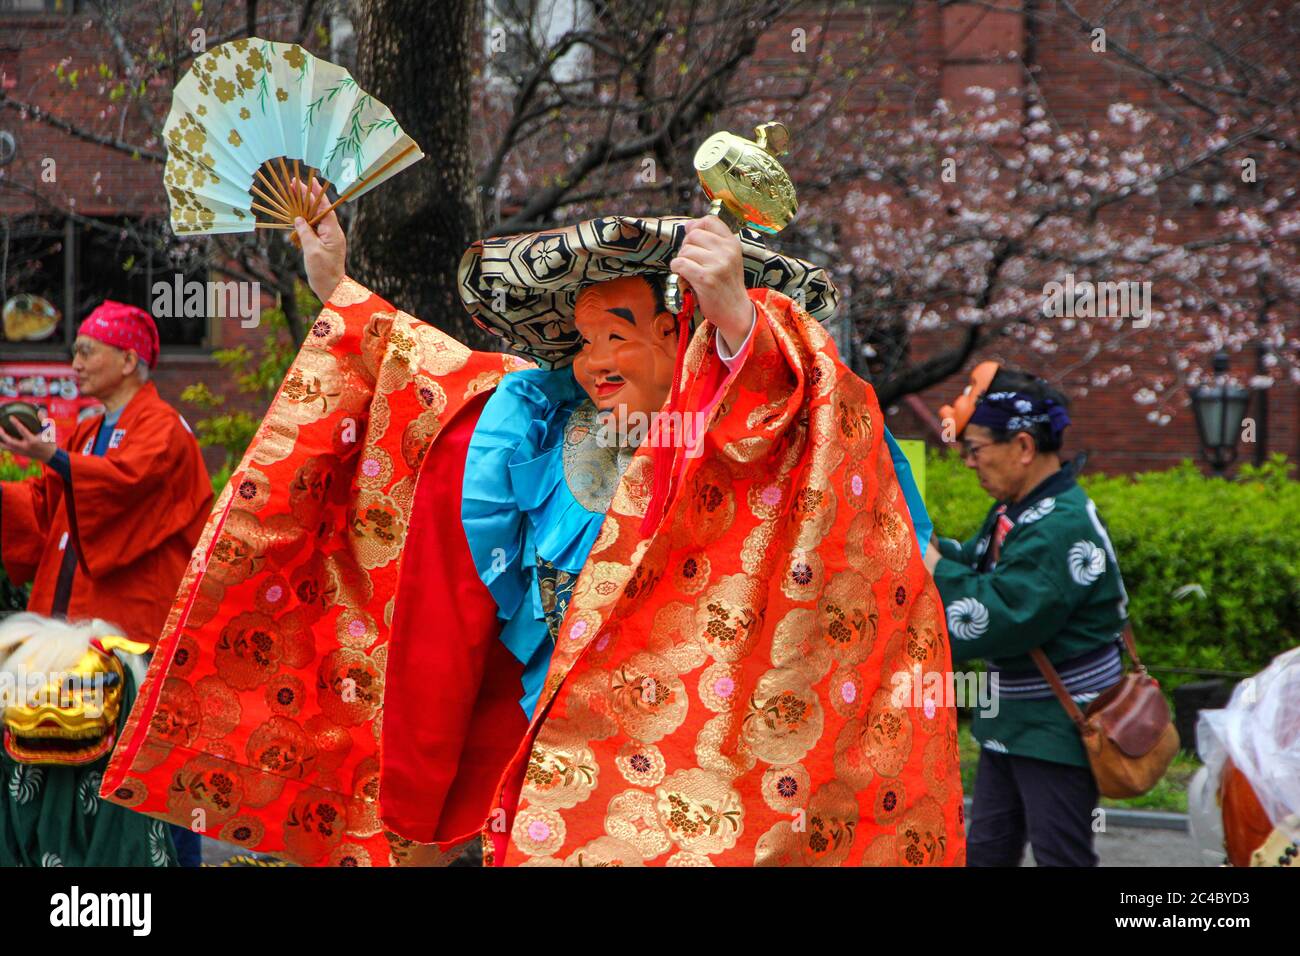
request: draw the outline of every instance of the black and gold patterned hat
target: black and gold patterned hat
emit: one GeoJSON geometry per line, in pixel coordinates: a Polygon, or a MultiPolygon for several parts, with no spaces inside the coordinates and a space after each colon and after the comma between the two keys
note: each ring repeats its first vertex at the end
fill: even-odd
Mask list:
{"type": "MultiPolygon", "coordinates": [[[[571,364],[582,343],[573,320],[577,295],[587,285],[631,275],[645,275],[667,279],[670,262],[683,240],[689,217],[614,217],[592,219],[575,225],[528,234],[480,240],[469,247],[461,260],[458,277],[461,298],[475,322],[548,370],[571,364]]],[[[750,288],[767,287],[799,300],[809,314],[823,322],[833,314],[839,296],[827,272],[805,261],[770,251],[744,232],[741,236],[746,286],[750,288]]]]}

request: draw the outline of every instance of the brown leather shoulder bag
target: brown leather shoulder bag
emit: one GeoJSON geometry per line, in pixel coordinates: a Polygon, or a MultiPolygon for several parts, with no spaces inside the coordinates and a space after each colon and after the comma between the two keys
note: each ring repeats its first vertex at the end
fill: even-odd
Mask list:
{"type": "Polygon", "coordinates": [[[1135,670],[1124,674],[1118,683],[1101,694],[1082,711],[1070,696],[1055,669],[1041,649],[1031,650],[1030,655],[1079,730],[1101,795],[1113,798],[1128,798],[1146,794],[1163,777],[1179,748],[1180,741],[1163,694],[1138,657],[1131,629],[1126,627],[1124,634],[1125,645],[1135,664],[1135,670]]]}

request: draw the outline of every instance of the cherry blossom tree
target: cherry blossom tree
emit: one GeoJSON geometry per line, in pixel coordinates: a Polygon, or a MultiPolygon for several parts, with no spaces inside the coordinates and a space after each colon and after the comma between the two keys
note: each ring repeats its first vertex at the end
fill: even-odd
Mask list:
{"type": "Polygon", "coordinates": [[[597,43],[581,28],[533,43],[513,59],[514,83],[482,85],[485,218],[496,232],[511,232],[610,211],[700,211],[688,160],[692,146],[715,127],[739,130],[778,116],[794,130],[796,147],[786,160],[803,204],[800,219],[776,243],[832,266],[844,294],[842,347],[887,404],[941,382],[987,351],[1016,343],[1028,362],[1049,365],[1077,393],[1124,383],[1157,423],[1167,423],[1190,387],[1207,375],[1207,353],[1265,343],[1269,376],[1300,381],[1295,242],[1297,162],[1292,49],[1300,24],[1282,3],[1078,4],[1061,2],[1028,7],[1026,33],[1073,45],[1142,102],[1093,96],[1086,110],[1056,107],[1063,66],[1024,59],[1018,81],[998,89],[968,87],[956,103],[941,98],[917,51],[916,22],[929,4],[871,5],[848,16],[834,5],[782,5],[748,21],[734,4],[685,11],[675,4],[619,4],[600,34],[623,42],[597,43]],[[1101,305],[1072,300],[1056,315],[1049,289],[1068,279],[1075,288],[1101,287],[1101,305]],[[712,79],[718,85],[703,119],[691,116],[692,98],[712,79]],[[1120,313],[1107,315],[1106,285],[1135,297],[1120,313]],[[585,43],[591,66],[579,72],[564,58],[585,43]],[[748,68],[726,73],[730,55],[743,45],[748,68]]]}

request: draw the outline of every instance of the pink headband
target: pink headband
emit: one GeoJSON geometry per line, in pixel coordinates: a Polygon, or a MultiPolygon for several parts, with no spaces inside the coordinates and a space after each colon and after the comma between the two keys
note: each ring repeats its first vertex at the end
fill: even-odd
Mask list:
{"type": "Polygon", "coordinates": [[[125,350],[133,350],[150,369],[156,367],[160,347],[158,331],[152,317],[143,309],[106,299],[81,324],[77,333],[125,350]]]}

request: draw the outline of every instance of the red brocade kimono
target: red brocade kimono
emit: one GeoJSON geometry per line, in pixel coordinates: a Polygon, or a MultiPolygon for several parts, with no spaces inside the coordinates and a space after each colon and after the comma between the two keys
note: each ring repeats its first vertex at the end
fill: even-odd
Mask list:
{"type": "Polygon", "coordinates": [[[475,353],[346,279],[320,314],[244,460],[215,507],[104,781],[104,797],[189,826],[198,821],[209,835],[310,865],[419,863],[479,836],[493,865],[961,865],[965,856],[954,708],[912,705],[912,670],[951,671],[942,605],[921,560],[872,389],[842,366],[823,328],[778,292],[752,291],[759,312],[750,355],[728,378],[704,323],[686,353],[684,405],[711,416],[701,456],[676,455],[667,510],[651,535],[640,533],[652,490],[653,448],[633,456],[573,592],[532,722],[519,707],[521,665],[502,644],[496,605],[474,568],[460,517],[468,439],[488,394],[503,376],[528,364],[503,354],[475,353]]]}
{"type": "Polygon", "coordinates": [[[34,582],[27,610],[44,615],[63,614],[72,621],[101,617],[120,628],[128,638],[152,645],[157,640],[212,503],[212,489],[197,442],[178,412],[160,398],[153,383],[146,383],[122,409],[103,457],[90,454],[104,416],[83,419],[59,446],[69,453],[71,485],[47,466],[41,475],[19,482],[6,482],[0,492],[0,560],[14,583],[34,582]],[[70,547],[75,555],[64,563],[70,547]]]}

